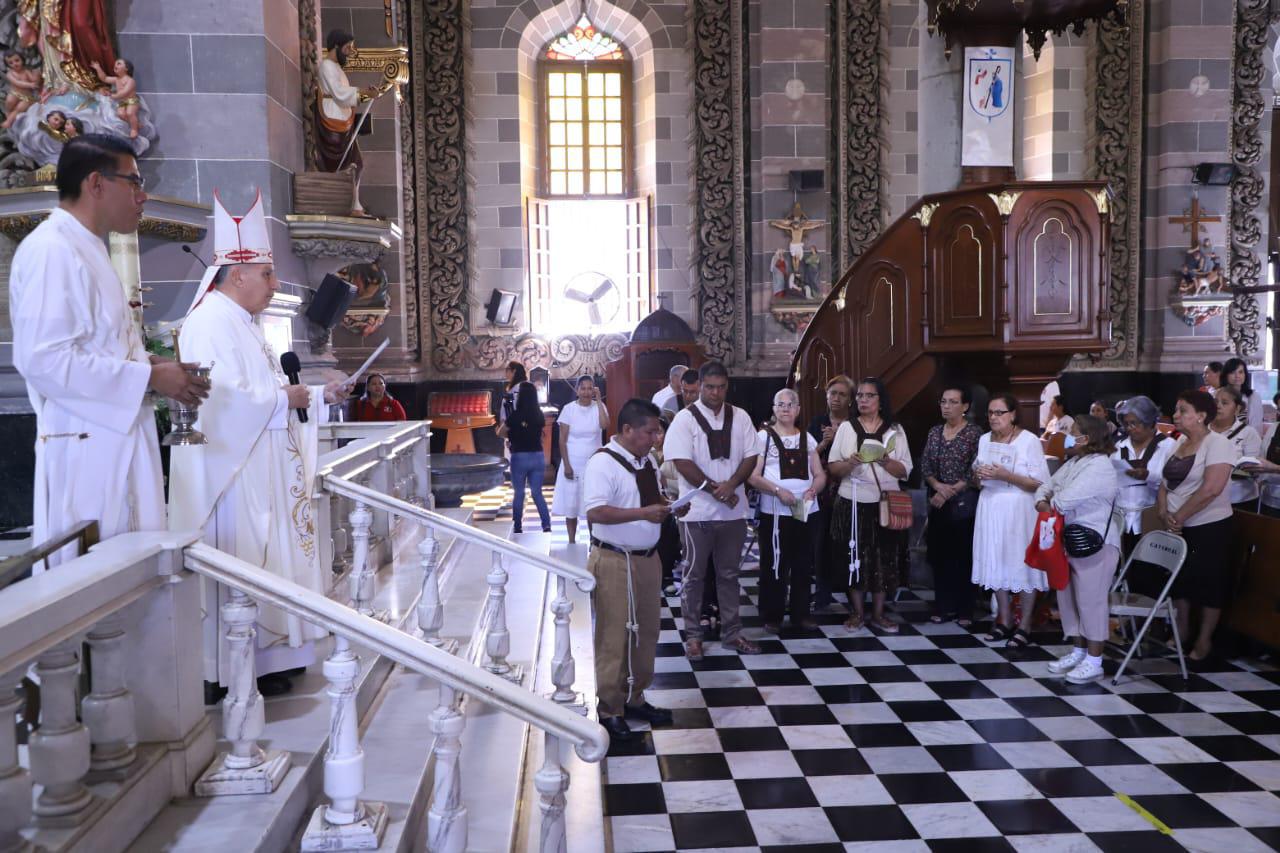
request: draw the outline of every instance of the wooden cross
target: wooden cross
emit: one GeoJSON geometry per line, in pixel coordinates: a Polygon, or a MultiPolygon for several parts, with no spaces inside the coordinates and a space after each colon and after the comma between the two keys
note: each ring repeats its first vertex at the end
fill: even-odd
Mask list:
{"type": "Polygon", "coordinates": [[[1198,200],[1198,195],[1192,195],[1190,209],[1183,216],[1171,217],[1169,221],[1173,224],[1188,226],[1191,234],[1190,247],[1195,249],[1199,244],[1199,236],[1204,223],[1214,223],[1223,221],[1220,215],[1212,215],[1203,211],[1198,200]]]}

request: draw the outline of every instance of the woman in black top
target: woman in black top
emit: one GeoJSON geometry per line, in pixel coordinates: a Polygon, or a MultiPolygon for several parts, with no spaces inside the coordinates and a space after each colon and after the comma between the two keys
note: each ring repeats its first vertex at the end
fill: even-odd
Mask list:
{"type": "Polygon", "coordinates": [[[550,514],[542,491],[545,461],[542,440],[544,417],[538,402],[536,388],[531,382],[523,381],[515,389],[514,406],[509,418],[498,426],[498,435],[507,439],[510,445],[510,462],[511,480],[514,491],[513,502],[513,533],[521,533],[526,483],[532,494],[532,498],[540,516],[543,532],[549,532],[551,528],[550,514]]]}

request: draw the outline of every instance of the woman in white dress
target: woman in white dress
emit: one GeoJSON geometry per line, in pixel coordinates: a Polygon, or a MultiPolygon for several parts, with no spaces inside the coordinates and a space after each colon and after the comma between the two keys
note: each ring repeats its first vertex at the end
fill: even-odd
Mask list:
{"type": "Polygon", "coordinates": [[[997,619],[987,639],[993,641],[1006,640],[1009,647],[1020,648],[1028,646],[1036,593],[1048,590],[1047,574],[1026,566],[1025,552],[1033,534],[1036,518],[1034,493],[1050,476],[1039,438],[1016,425],[1018,402],[1012,394],[992,395],[988,407],[988,419],[991,431],[980,438],[974,469],[980,492],[976,517],[973,550],[973,582],[996,593],[998,608],[997,619]],[[1016,629],[1012,624],[1012,596],[1015,592],[1021,596],[1021,618],[1016,629]]]}
{"type": "MultiPolygon", "coordinates": [[[[1262,442],[1260,434],[1245,421],[1245,407],[1242,393],[1232,385],[1224,385],[1216,390],[1214,397],[1217,407],[1217,414],[1209,424],[1210,430],[1222,435],[1232,442],[1237,458],[1250,457],[1257,459],[1262,455],[1262,442]]],[[[1257,510],[1258,487],[1253,478],[1246,474],[1237,475],[1233,474],[1228,484],[1229,499],[1233,506],[1252,512],[1257,510]]]]}
{"type": "Polygon", "coordinates": [[[577,399],[563,406],[558,419],[560,459],[552,508],[553,514],[565,516],[569,543],[575,545],[578,519],[585,516],[582,506],[583,490],[580,478],[585,472],[588,460],[602,445],[602,431],[609,429],[609,418],[607,409],[599,399],[599,393],[591,376],[583,375],[576,382],[577,399]]]}

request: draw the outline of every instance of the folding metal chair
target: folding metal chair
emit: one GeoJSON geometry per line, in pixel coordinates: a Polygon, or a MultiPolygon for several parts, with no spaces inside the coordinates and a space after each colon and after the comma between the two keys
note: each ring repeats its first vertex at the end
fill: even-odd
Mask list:
{"type": "Polygon", "coordinates": [[[1152,531],[1143,536],[1133,550],[1112,585],[1109,595],[1109,615],[1123,618],[1146,617],[1141,627],[1134,636],[1129,649],[1112,680],[1113,685],[1118,684],[1121,676],[1140,645],[1153,620],[1158,618],[1167,620],[1171,628],[1183,679],[1188,677],[1175,611],[1169,593],[1184,562],[1188,551],[1185,539],[1165,531],[1152,531]],[[1128,570],[1135,560],[1157,566],[1168,572],[1168,577],[1157,598],[1129,591],[1125,580],[1128,570]]]}

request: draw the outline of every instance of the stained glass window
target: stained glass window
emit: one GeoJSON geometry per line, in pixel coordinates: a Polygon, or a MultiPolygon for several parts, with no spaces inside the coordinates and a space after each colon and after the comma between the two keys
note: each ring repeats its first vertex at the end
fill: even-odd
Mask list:
{"type": "Polygon", "coordinates": [[[548,196],[621,195],[627,192],[628,149],[630,142],[626,124],[628,109],[629,65],[619,43],[597,31],[584,15],[572,31],[557,38],[547,49],[543,72],[545,183],[548,196]],[[579,60],[572,65],[561,60],[579,60]]]}
{"type": "Polygon", "coordinates": [[[624,58],[622,46],[611,37],[598,31],[584,13],[573,28],[553,41],[546,50],[546,58],[552,60],[586,61],[597,60],[619,60],[624,58]]]}

